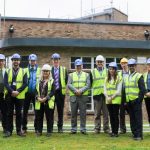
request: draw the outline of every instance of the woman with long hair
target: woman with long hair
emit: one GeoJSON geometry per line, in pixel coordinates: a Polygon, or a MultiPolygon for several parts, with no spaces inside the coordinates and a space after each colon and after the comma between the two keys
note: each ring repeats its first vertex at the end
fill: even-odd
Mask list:
{"type": "Polygon", "coordinates": [[[43,65],[40,79],[36,86],[36,92],[37,90],[35,106],[37,122],[37,130],[38,130],[36,134],[38,135],[36,136],[40,136],[42,135],[43,125],[44,111],[45,113],[47,124],[47,132],[46,136],[51,136],[51,134],[53,126],[53,118],[54,100],[54,85],[53,80],[51,76],[51,69],[50,65],[46,64],[44,65],[43,65]]]}
{"type": "Polygon", "coordinates": [[[108,74],[105,80],[104,87],[104,94],[106,98],[106,102],[109,113],[111,128],[112,132],[110,134],[111,137],[118,137],[119,120],[119,109],[121,102],[121,95],[122,81],[121,77],[118,75],[117,70],[117,64],[114,62],[110,62],[108,68],[109,66],[108,73],[108,74]]]}

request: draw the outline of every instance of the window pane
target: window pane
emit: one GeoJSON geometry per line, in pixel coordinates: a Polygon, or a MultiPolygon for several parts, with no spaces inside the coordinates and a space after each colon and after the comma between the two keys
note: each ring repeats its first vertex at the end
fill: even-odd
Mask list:
{"type": "Polygon", "coordinates": [[[20,67],[25,68],[28,66],[28,56],[22,56],[21,60],[20,67]]]}
{"type": "Polygon", "coordinates": [[[114,58],[106,58],[106,65],[107,69],[110,62],[114,62],[115,61],[114,58]]]}
{"type": "Polygon", "coordinates": [[[118,67],[118,70],[121,70],[121,67],[120,62],[121,58],[116,58],[116,62],[118,67]]]}
{"type": "Polygon", "coordinates": [[[91,69],[91,57],[82,57],[83,64],[83,68],[86,69],[91,69]]]}
{"type": "Polygon", "coordinates": [[[81,57],[71,57],[71,69],[75,69],[74,63],[76,59],[81,59],[81,57]]]}

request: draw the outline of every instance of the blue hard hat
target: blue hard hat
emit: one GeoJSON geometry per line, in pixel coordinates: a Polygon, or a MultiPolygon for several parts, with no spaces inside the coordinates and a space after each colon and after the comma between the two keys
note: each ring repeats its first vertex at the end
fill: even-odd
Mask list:
{"type": "Polygon", "coordinates": [[[16,53],[12,55],[11,60],[16,59],[21,59],[21,56],[17,53],[16,53]]]}
{"type": "Polygon", "coordinates": [[[54,53],[51,57],[53,59],[60,59],[60,55],[58,53],[54,53]]]}
{"type": "Polygon", "coordinates": [[[74,66],[83,65],[83,63],[81,59],[76,59],[74,63],[76,65],[74,66]]]}
{"type": "Polygon", "coordinates": [[[110,62],[108,66],[108,67],[112,67],[117,68],[117,63],[115,62],[110,62]]]}
{"type": "Polygon", "coordinates": [[[150,58],[147,59],[147,64],[150,64],[150,58]]]}
{"type": "Polygon", "coordinates": [[[128,60],[128,65],[136,65],[137,63],[135,59],[132,58],[128,60]]]}
{"type": "Polygon", "coordinates": [[[30,54],[28,59],[31,60],[36,61],[37,59],[37,55],[33,54],[30,54]]]}
{"type": "Polygon", "coordinates": [[[5,60],[5,55],[1,54],[0,53],[0,58],[1,60],[5,60]]]}

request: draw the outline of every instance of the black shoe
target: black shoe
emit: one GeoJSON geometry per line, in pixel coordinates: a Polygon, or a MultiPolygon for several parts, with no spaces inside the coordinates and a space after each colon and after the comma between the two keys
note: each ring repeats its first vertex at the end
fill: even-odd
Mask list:
{"type": "Polygon", "coordinates": [[[109,137],[118,137],[118,134],[112,133],[108,134],[111,136],[109,137]]]}
{"type": "Polygon", "coordinates": [[[17,132],[17,135],[21,137],[25,137],[26,135],[20,131],[21,132],[17,132]]]}
{"type": "Polygon", "coordinates": [[[27,134],[27,130],[22,130],[23,135],[24,134],[27,134]]]}
{"type": "Polygon", "coordinates": [[[42,135],[42,133],[37,131],[36,134],[37,138],[38,137],[42,135]]]}
{"type": "Polygon", "coordinates": [[[78,132],[74,131],[71,131],[70,134],[76,134],[78,132]]]}
{"type": "Polygon", "coordinates": [[[100,132],[100,130],[96,129],[94,129],[95,134],[99,134],[100,132]]]}
{"type": "Polygon", "coordinates": [[[143,140],[143,138],[141,137],[135,137],[132,139],[139,141],[143,140]]]}
{"type": "Polygon", "coordinates": [[[58,128],[58,133],[63,133],[63,129],[62,128],[58,128]]]}
{"type": "Polygon", "coordinates": [[[110,132],[110,130],[104,130],[104,133],[109,134],[110,132]]]}
{"type": "Polygon", "coordinates": [[[86,131],[81,131],[81,134],[87,135],[86,131]]]}
{"type": "Polygon", "coordinates": [[[46,136],[49,137],[51,136],[51,133],[49,132],[47,132],[46,136]]]}
{"type": "Polygon", "coordinates": [[[12,136],[12,133],[8,131],[5,132],[3,137],[6,138],[12,136]]]}
{"type": "Polygon", "coordinates": [[[120,134],[125,134],[127,132],[125,131],[120,131],[120,134]]]}

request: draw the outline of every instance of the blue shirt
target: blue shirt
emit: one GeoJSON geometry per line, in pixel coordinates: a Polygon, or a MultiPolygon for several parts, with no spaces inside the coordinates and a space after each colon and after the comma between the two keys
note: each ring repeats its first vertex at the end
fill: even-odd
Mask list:
{"type": "Polygon", "coordinates": [[[29,70],[29,75],[28,88],[28,92],[33,93],[36,91],[36,76],[37,66],[34,66],[33,69],[30,65],[29,70]]]}

